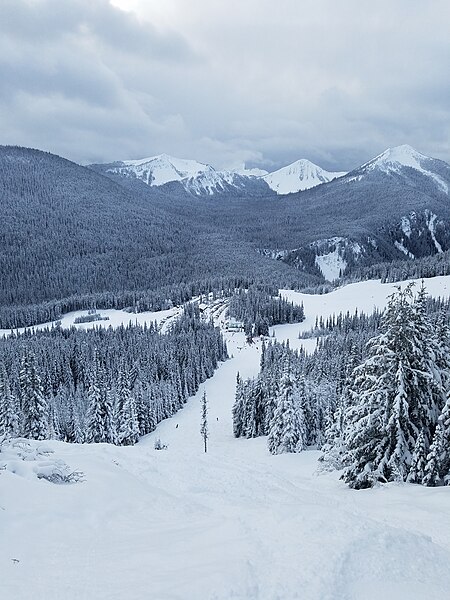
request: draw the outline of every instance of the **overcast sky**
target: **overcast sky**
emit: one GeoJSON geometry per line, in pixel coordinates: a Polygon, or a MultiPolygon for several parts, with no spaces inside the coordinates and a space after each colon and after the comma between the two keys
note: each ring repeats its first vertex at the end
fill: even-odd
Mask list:
{"type": "Polygon", "coordinates": [[[272,169],[305,157],[329,169],[349,170],[391,146],[408,143],[424,153],[450,162],[450,1],[441,0],[211,0],[0,0],[0,143],[24,145],[48,150],[82,163],[144,157],[164,152],[180,157],[197,159],[221,168],[246,164],[272,169]]]}

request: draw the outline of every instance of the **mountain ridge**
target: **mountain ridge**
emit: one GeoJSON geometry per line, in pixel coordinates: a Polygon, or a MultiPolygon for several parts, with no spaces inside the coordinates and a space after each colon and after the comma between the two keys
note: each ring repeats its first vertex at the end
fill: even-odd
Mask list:
{"type": "Polygon", "coordinates": [[[418,174],[428,178],[443,192],[449,194],[450,165],[444,161],[426,156],[408,145],[404,144],[386,149],[380,154],[350,171],[329,171],[304,158],[271,172],[267,172],[260,169],[246,169],[244,164],[241,168],[224,170],[216,169],[209,164],[190,159],[180,159],[164,153],[146,158],[120,161],[89,166],[100,172],[111,173],[126,177],[134,177],[143,181],[151,187],[162,187],[176,182],[189,194],[195,196],[211,196],[235,192],[241,195],[258,193],[262,194],[274,192],[279,196],[303,192],[333,181],[342,180],[348,182],[359,181],[365,178],[374,178],[381,175],[409,178],[418,174]]]}

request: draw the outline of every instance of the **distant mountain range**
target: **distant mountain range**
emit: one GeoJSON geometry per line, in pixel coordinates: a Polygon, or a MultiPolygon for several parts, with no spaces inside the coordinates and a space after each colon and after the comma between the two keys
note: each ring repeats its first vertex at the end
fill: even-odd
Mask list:
{"type": "Polygon", "coordinates": [[[269,191],[268,186],[261,179],[259,170],[218,171],[211,166],[194,160],[177,158],[164,154],[138,160],[119,161],[111,164],[99,165],[91,165],[95,170],[105,173],[111,173],[126,177],[136,178],[141,180],[151,187],[160,187],[170,184],[176,183],[190,195],[199,196],[210,196],[227,193],[239,193],[264,192],[269,191]]]}
{"type": "Polygon", "coordinates": [[[407,145],[390,149],[348,173],[329,173],[304,160],[269,174],[240,171],[220,171],[196,161],[176,159],[163,155],[146,159],[83,167],[60,157],[37,150],[14,147],[0,147],[0,197],[2,212],[0,223],[0,307],[32,304],[83,295],[114,293],[107,306],[114,306],[118,293],[133,295],[135,290],[155,290],[165,286],[184,286],[183,297],[190,296],[186,289],[196,289],[192,282],[204,281],[207,289],[219,278],[235,281],[252,280],[283,286],[312,286],[383,263],[441,255],[450,249],[450,164],[424,155],[407,145]]]}
{"type": "Polygon", "coordinates": [[[259,169],[251,169],[217,170],[210,165],[193,160],[176,158],[165,154],[143,159],[120,161],[108,164],[90,165],[99,172],[116,174],[121,176],[139,179],[152,187],[160,187],[177,182],[189,195],[200,196],[213,196],[217,194],[259,195],[274,192],[278,195],[286,195],[308,190],[340,178],[347,183],[375,178],[380,175],[387,175],[394,179],[398,178],[409,179],[419,174],[428,178],[444,192],[448,193],[448,164],[426,156],[407,145],[401,145],[387,150],[370,161],[350,172],[330,172],[304,158],[270,173],[259,169]]]}
{"type": "Polygon", "coordinates": [[[194,160],[174,158],[164,153],[153,157],[136,160],[128,160],[102,165],[90,165],[96,170],[140,179],[150,186],[160,187],[170,183],[177,182],[190,194],[211,196],[230,192],[254,194],[256,192],[269,194],[271,190],[280,196],[312,188],[342,176],[346,172],[329,172],[305,159],[298,160],[292,164],[270,173],[260,169],[256,169],[216,170],[211,166],[194,160]]]}

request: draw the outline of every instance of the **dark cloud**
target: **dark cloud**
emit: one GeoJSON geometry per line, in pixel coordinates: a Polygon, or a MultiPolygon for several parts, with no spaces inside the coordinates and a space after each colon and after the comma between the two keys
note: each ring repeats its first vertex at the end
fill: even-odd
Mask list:
{"type": "Polygon", "coordinates": [[[110,0],[2,0],[0,7],[0,141],[44,148],[82,162],[135,158],[162,152],[194,158],[220,166],[238,165],[243,162],[273,168],[305,156],[329,169],[350,169],[391,145],[408,143],[433,156],[450,160],[450,129],[448,27],[450,7],[446,1],[384,0],[370,4],[354,0],[281,0],[275,5],[270,0],[208,0],[110,0]]]}

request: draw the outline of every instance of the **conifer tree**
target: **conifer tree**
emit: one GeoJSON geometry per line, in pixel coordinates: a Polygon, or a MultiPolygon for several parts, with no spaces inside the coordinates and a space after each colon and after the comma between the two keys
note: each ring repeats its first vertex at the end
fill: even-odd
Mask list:
{"type": "Polygon", "coordinates": [[[23,427],[23,435],[27,438],[39,440],[44,440],[49,438],[49,412],[48,405],[45,399],[40,377],[37,372],[34,355],[30,354],[24,354],[21,365],[20,378],[21,399],[24,418],[23,427]]]}
{"type": "Polygon", "coordinates": [[[207,453],[207,441],[209,436],[208,423],[208,415],[207,417],[208,409],[206,391],[204,391],[202,396],[201,405],[201,422],[200,433],[202,437],[204,445],[204,452],[207,453]]]}
{"type": "Polygon", "coordinates": [[[441,474],[446,485],[450,485],[450,389],[447,395],[447,399],[439,419],[442,429],[442,435],[443,439],[441,461],[441,474]]]}
{"type": "Polygon", "coordinates": [[[339,399],[338,404],[334,412],[330,409],[326,416],[325,443],[321,449],[321,453],[319,460],[322,464],[323,470],[333,470],[340,469],[344,466],[345,445],[344,441],[345,423],[345,416],[347,405],[345,402],[345,395],[343,394],[339,399]]]}
{"type": "Polygon", "coordinates": [[[445,323],[438,316],[438,325],[434,328],[428,315],[427,304],[428,299],[423,280],[412,306],[414,322],[418,335],[419,345],[412,348],[412,362],[415,368],[415,386],[417,391],[416,398],[412,398],[410,410],[412,419],[419,431],[424,431],[427,443],[431,443],[430,434],[445,403],[450,376],[450,357],[448,353],[448,346],[449,338],[445,339],[448,329],[445,323]]]}
{"type": "Polygon", "coordinates": [[[233,431],[234,437],[238,438],[242,436],[244,431],[245,411],[245,400],[244,393],[243,384],[238,371],[236,378],[236,384],[235,401],[232,409],[233,431]]]}
{"type": "Polygon", "coordinates": [[[107,386],[105,370],[96,351],[91,376],[91,380],[88,392],[89,404],[87,418],[87,428],[86,441],[89,443],[97,443],[101,442],[112,443],[116,443],[116,434],[114,424],[114,409],[110,391],[107,386]]]}
{"type": "Polygon", "coordinates": [[[417,439],[411,460],[411,464],[408,475],[407,481],[411,483],[422,484],[425,474],[425,468],[427,460],[427,453],[425,443],[425,436],[423,431],[421,431],[417,439]]]}
{"type": "Polygon", "coordinates": [[[139,426],[137,418],[134,396],[130,392],[128,397],[124,400],[118,426],[117,438],[117,442],[122,445],[133,445],[139,440],[139,426]]]}
{"type": "Polygon", "coordinates": [[[121,445],[133,445],[138,441],[139,435],[139,426],[134,395],[131,390],[130,373],[123,362],[119,371],[116,394],[116,412],[117,434],[117,443],[121,445]]]}
{"type": "Polygon", "coordinates": [[[303,423],[300,422],[299,410],[294,397],[294,388],[293,381],[290,369],[289,359],[286,359],[283,375],[280,385],[280,391],[275,411],[270,426],[268,441],[268,448],[271,454],[291,453],[301,451],[304,447],[305,443],[303,437],[303,423]]]}
{"type": "Polygon", "coordinates": [[[425,468],[425,472],[423,480],[423,484],[430,487],[435,487],[441,483],[442,454],[443,450],[443,430],[441,424],[438,424],[435,431],[429,453],[427,456],[427,460],[425,468]]]}
{"type": "Polygon", "coordinates": [[[348,465],[342,478],[353,488],[371,487],[375,481],[388,481],[398,478],[405,481],[411,462],[411,457],[415,444],[415,437],[424,426],[424,414],[428,414],[425,408],[429,399],[426,389],[418,389],[416,384],[420,377],[419,369],[423,363],[419,358],[428,339],[417,325],[412,305],[412,293],[410,285],[403,291],[399,290],[390,297],[383,319],[384,332],[371,340],[369,346],[369,356],[364,363],[353,371],[352,395],[356,405],[351,406],[346,416],[347,426],[345,439],[346,449],[344,460],[348,465]]]}
{"type": "Polygon", "coordinates": [[[4,435],[8,437],[13,437],[19,434],[19,422],[18,407],[16,399],[11,391],[8,378],[4,364],[0,365],[0,435],[4,435]]]}

